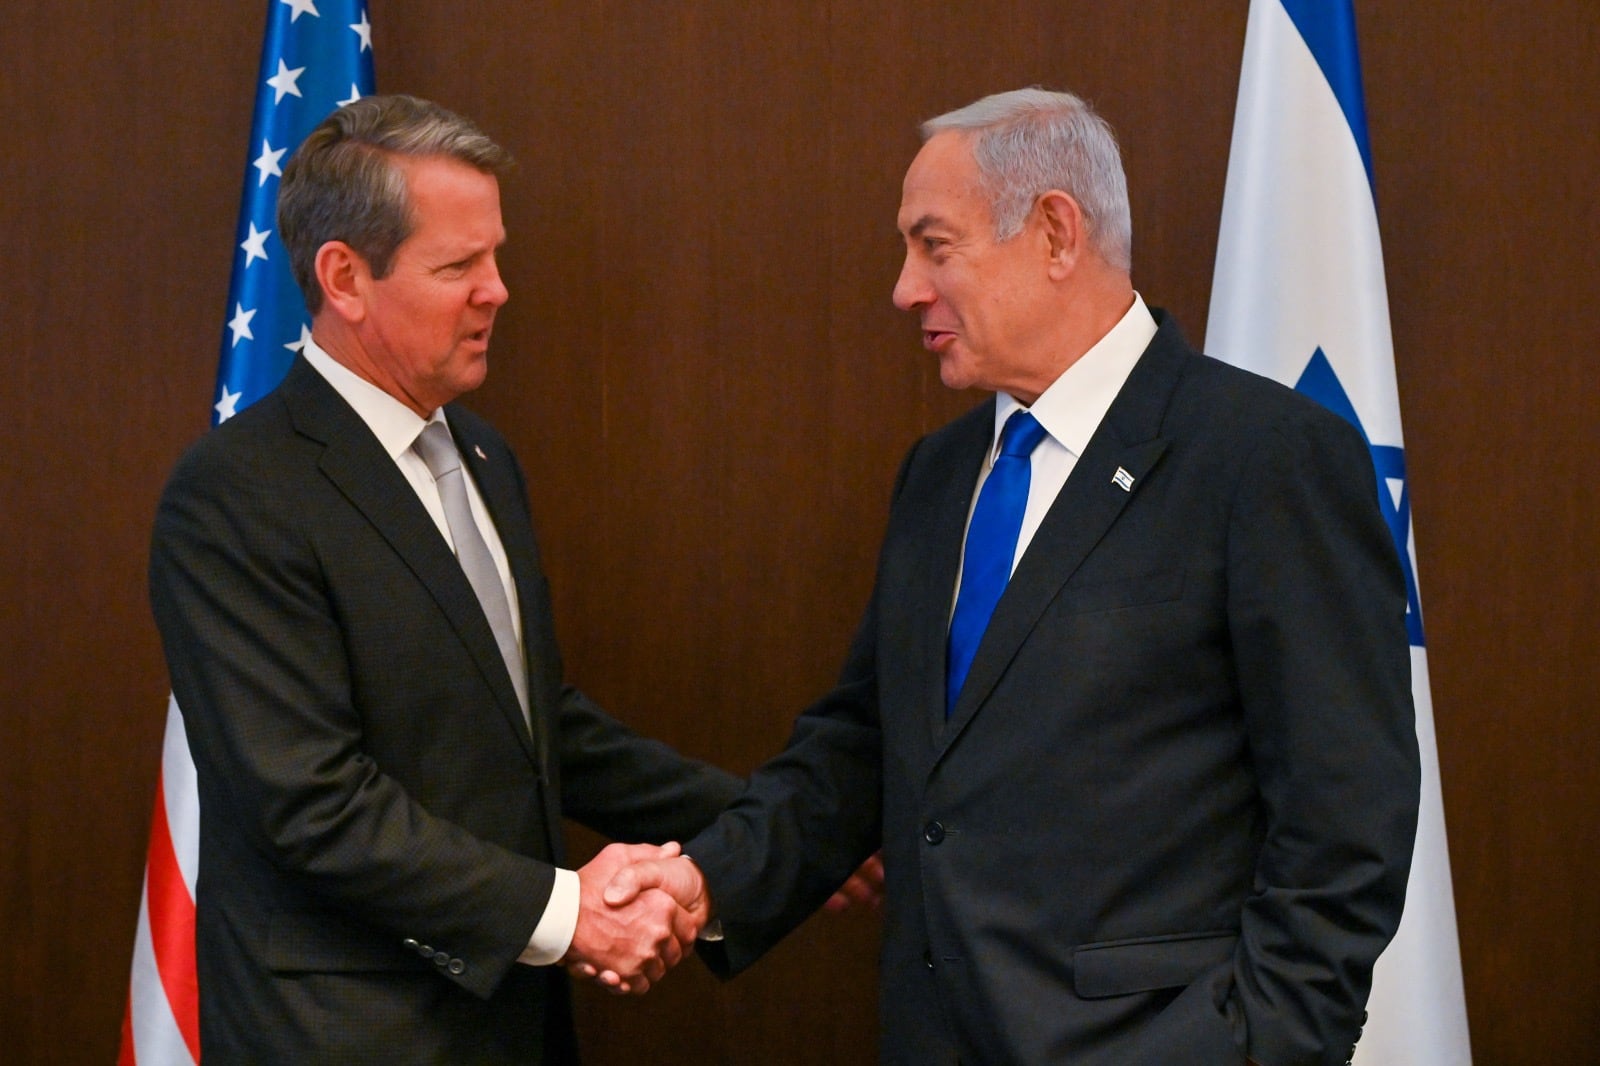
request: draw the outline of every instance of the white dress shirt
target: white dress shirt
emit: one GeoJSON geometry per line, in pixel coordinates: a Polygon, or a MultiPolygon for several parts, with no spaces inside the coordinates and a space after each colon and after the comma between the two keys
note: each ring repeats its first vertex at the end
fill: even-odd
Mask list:
{"type": "MultiPolygon", "coordinates": [[[[1047,433],[1031,454],[1029,494],[1012,564],[1013,573],[1046,515],[1132,369],[1157,332],[1157,324],[1137,292],[1132,306],[1111,330],[1055,380],[1029,408],[1007,393],[996,393],[995,421],[991,445],[972,495],[973,508],[998,452],[1001,432],[1010,416],[1018,410],[1029,409],[1047,433]]],[[[952,596],[952,613],[961,575],[959,568],[952,596]]]]}
{"type": "MultiPolygon", "coordinates": [[[[339,363],[313,340],[306,343],[303,354],[312,367],[330,384],[368,426],[410,484],[452,551],[454,547],[443,504],[432,474],[412,446],[426,425],[435,421],[448,424],[443,408],[436,409],[428,420],[423,419],[401,401],[339,363]]],[[[552,893],[528,946],[517,961],[530,965],[548,965],[559,961],[566,954],[575,930],[579,907],[579,880],[575,872],[558,868],[552,893]]],[[[518,645],[523,639],[519,602],[505,549],[467,464],[462,465],[471,513],[489,550],[505,589],[518,645]]]]}

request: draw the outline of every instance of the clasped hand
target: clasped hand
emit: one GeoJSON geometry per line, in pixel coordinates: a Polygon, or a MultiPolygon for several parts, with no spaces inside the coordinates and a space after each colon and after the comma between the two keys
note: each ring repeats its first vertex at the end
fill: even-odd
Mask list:
{"type": "Polygon", "coordinates": [[[573,939],[563,963],[573,976],[591,980],[618,994],[642,994],[692,951],[697,937],[711,914],[703,876],[675,842],[661,845],[615,843],[608,846],[577,871],[580,885],[579,913],[573,939]]]}
{"type": "MultiPolygon", "coordinates": [[[[643,994],[692,951],[700,931],[710,919],[712,907],[705,881],[698,867],[672,842],[659,847],[647,844],[610,844],[580,870],[580,911],[572,944],[563,960],[571,976],[593,981],[618,994],[643,994]]],[[[875,855],[864,862],[827,903],[827,910],[838,912],[859,906],[876,910],[883,896],[884,874],[881,856],[875,855]]]]}

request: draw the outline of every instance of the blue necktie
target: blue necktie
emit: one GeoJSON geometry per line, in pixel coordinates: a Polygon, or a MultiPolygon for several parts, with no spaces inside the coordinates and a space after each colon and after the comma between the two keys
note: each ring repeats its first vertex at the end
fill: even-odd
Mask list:
{"type": "Polygon", "coordinates": [[[988,622],[1008,582],[1025,511],[1031,479],[1030,454],[1047,434],[1031,413],[1020,410],[1011,415],[1001,433],[1000,452],[982,486],[968,529],[961,581],[948,638],[946,715],[953,710],[988,622]]]}

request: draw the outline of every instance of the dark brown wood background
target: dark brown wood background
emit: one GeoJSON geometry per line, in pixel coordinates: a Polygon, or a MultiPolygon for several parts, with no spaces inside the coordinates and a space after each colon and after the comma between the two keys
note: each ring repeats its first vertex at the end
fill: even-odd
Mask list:
{"type": "MultiPolygon", "coordinates": [[[[992,91],[1035,83],[1081,91],[1119,128],[1133,191],[1137,287],[1203,338],[1245,17],[1245,0],[678,3],[372,0],[380,89],[429,95],[478,119],[522,160],[506,191],[508,304],[479,406],[508,432],[530,472],[571,676],[624,719],[741,772],[778,747],[794,714],[831,679],[863,601],[894,466],[910,441],[975,400],[943,391],[914,331],[888,303],[899,251],[892,223],[918,120],[992,91]]],[[[9,0],[0,19],[0,348],[5,386],[0,455],[0,1024],[7,1062],[107,1063],[116,1049],[163,721],[167,681],[143,594],[147,531],[160,485],[177,454],[207,426],[262,27],[260,0],[9,0]]],[[[1600,774],[1597,415],[1591,310],[1596,284],[1600,16],[1591,0],[1469,5],[1372,0],[1359,15],[1472,1036],[1480,1064],[1590,1062],[1600,1041],[1600,774]]],[[[590,1062],[839,1063],[873,1059],[875,920],[859,915],[816,919],[746,977],[722,987],[692,964],[643,1002],[579,995],[590,1062]]]]}

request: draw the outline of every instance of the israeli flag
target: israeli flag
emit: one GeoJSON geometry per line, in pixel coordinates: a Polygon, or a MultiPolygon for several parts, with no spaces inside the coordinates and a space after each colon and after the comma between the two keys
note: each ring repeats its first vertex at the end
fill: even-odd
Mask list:
{"type": "Polygon", "coordinates": [[[1378,476],[1380,502],[1406,570],[1416,723],[1422,762],[1421,812],[1406,906],[1397,936],[1376,965],[1367,1023],[1355,1057],[1356,1066],[1454,1066],[1471,1062],[1421,611],[1417,583],[1392,343],[1352,0],[1251,0],[1205,347],[1209,353],[1290,385],[1341,414],[1365,435],[1378,476]]]}

